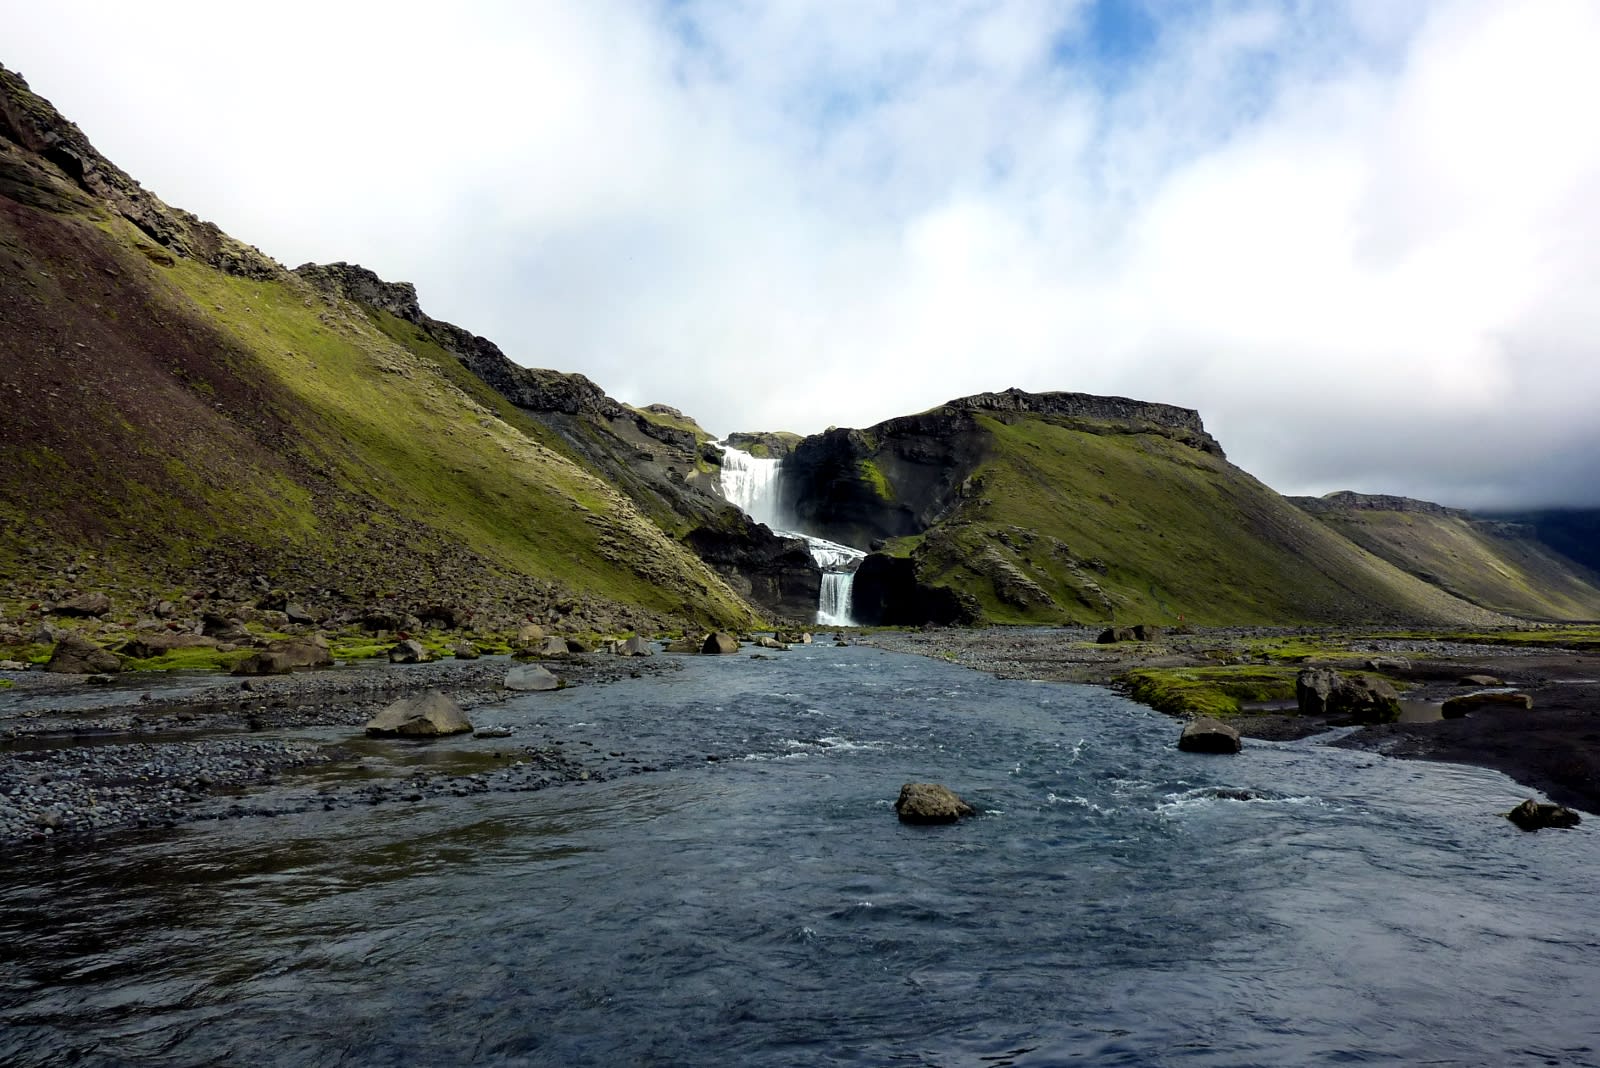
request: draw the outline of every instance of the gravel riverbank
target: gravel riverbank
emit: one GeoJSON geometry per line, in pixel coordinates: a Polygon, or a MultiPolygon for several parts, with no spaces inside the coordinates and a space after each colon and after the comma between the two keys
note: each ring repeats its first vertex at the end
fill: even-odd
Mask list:
{"type": "MultiPolygon", "coordinates": [[[[33,672],[7,673],[14,685],[0,693],[0,847],[127,829],[247,815],[263,815],[499,790],[525,790],[643,770],[620,756],[566,751],[559,741],[525,732],[467,741],[429,759],[417,742],[386,745],[368,741],[359,728],[393,700],[434,689],[450,694],[468,712],[501,704],[511,695],[500,687],[510,663],[508,657],[402,665],[373,662],[287,675],[241,680],[225,676],[120,676],[107,686],[83,678],[33,672]]],[[[615,679],[675,671],[682,665],[673,657],[626,658],[591,653],[549,664],[570,685],[602,685],[615,679]]]]}

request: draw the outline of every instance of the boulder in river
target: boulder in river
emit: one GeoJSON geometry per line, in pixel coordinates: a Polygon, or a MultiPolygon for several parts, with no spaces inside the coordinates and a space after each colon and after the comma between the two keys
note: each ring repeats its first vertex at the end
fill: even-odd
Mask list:
{"type": "Polygon", "coordinates": [[[789,646],[769,636],[763,635],[754,643],[761,648],[775,650],[787,651],[789,646]]]}
{"type": "Polygon", "coordinates": [[[1239,732],[1229,724],[1211,717],[1197,717],[1184,726],[1178,742],[1178,748],[1183,751],[1201,753],[1218,753],[1231,754],[1240,752],[1242,743],[1239,732]]]}
{"type": "Polygon", "coordinates": [[[567,640],[560,637],[549,636],[532,648],[534,654],[541,657],[566,657],[571,651],[567,640]]]}
{"type": "Polygon", "coordinates": [[[61,637],[45,667],[46,671],[65,674],[78,674],[85,675],[116,672],[122,668],[118,656],[75,633],[65,633],[61,637]]]}
{"type": "Polygon", "coordinates": [[[1507,818],[1522,830],[1532,832],[1547,828],[1571,828],[1581,823],[1581,816],[1572,810],[1556,804],[1540,803],[1530,798],[1520,804],[1506,814],[1507,818]]]}
{"type": "Polygon", "coordinates": [[[1463,686],[1480,687],[1496,687],[1504,684],[1502,680],[1496,676],[1485,674],[1468,674],[1458,680],[1457,684],[1463,686]]]}
{"type": "Polygon", "coordinates": [[[637,657],[641,656],[645,657],[652,656],[654,652],[649,642],[638,635],[634,635],[623,641],[618,643],[615,649],[616,655],[637,657]]]}
{"type": "Polygon", "coordinates": [[[515,666],[508,670],[503,683],[506,689],[525,692],[539,692],[560,689],[566,684],[561,679],[539,664],[524,664],[515,666]]]}
{"type": "Polygon", "coordinates": [[[418,640],[409,638],[399,642],[388,651],[389,663],[400,664],[426,663],[432,659],[426,647],[418,640]]]}
{"type": "Polygon", "coordinates": [[[312,668],[332,665],[334,660],[327,646],[319,642],[290,640],[278,642],[240,662],[233,670],[234,676],[253,676],[285,674],[297,669],[312,668]]]}
{"type": "Polygon", "coordinates": [[[72,617],[101,617],[110,612],[112,607],[110,599],[104,592],[90,592],[80,594],[55,605],[53,611],[56,615],[72,617]]]}
{"type": "Polygon", "coordinates": [[[1526,693],[1502,690],[1470,693],[1449,698],[1442,705],[1441,714],[1446,720],[1463,718],[1473,711],[1483,709],[1527,710],[1532,709],[1532,698],[1526,693]]]}
{"type": "Polygon", "coordinates": [[[1388,682],[1380,678],[1363,674],[1345,675],[1331,669],[1314,667],[1301,670],[1296,679],[1296,696],[1300,712],[1304,714],[1343,717],[1362,723],[1391,722],[1399,718],[1400,710],[1398,694],[1388,682]]]}
{"type": "Polygon", "coordinates": [[[904,783],[894,806],[897,816],[902,822],[916,824],[937,824],[952,823],[961,818],[975,815],[975,809],[956,794],[943,785],[931,783],[904,783]]]}
{"type": "Polygon", "coordinates": [[[739,649],[739,642],[734,636],[725,632],[713,632],[706,637],[700,651],[705,654],[728,654],[737,653],[739,649]]]}
{"type": "Polygon", "coordinates": [[[664,651],[671,653],[681,653],[696,654],[702,651],[705,639],[687,636],[671,641],[665,645],[664,651]]]}
{"type": "Polygon", "coordinates": [[[413,737],[434,736],[465,732],[473,729],[460,705],[451,698],[437,691],[431,691],[424,694],[399,700],[391,704],[365,725],[367,733],[377,735],[395,735],[413,737]]]}

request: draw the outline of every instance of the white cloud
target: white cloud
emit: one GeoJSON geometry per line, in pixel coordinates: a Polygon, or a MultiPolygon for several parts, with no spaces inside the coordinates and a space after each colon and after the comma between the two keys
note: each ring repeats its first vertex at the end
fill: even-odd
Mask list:
{"type": "Polygon", "coordinates": [[[674,403],[717,430],[861,425],[972,391],[1016,386],[1120,393],[1197,406],[1237,462],[1286,492],[1350,488],[1415,493],[1466,505],[1600,499],[1600,440],[1588,408],[1599,395],[1600,135],[1586,112],[1600,95],[1600,9],[1584,0],[1324,4],[1220,2],[1173,19],[1112,78],[1082,57],[1087,8],[1053,3],[476,3],[443,15],[435,5],[283,3],[269,11],[214,4],[40,5],[0,0],[9,63],[149,187],[286,261],[348,259],[418,284],[426,309],[492,338],[523,363],[584,371],[622,399],[674,403]]]}

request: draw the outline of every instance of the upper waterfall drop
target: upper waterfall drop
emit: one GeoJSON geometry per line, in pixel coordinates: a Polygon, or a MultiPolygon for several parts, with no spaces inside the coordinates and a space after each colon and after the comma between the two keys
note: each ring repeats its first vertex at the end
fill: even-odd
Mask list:
{"type": "Polygon", "coordinates": [[[780,504],[778,490],[779,459],[760,458],[720,442],[718,444],[724,451],[720,477],[720,486],[726,499],[754,520],[776,530],[782,525],[779,521],[780,504]]]}
{"type": "Polygon", "coordinates": [[[864,551],[790,529],[783,523],[779,473],[782,460],[757,457],[719,441],[723,453],[720,486],[726,499],[755,521],[766,525],[779,535],[800,538],[806,542],[813,559],[823,574],[816,623],[825,626],[852,626],[851,601],[854,573],[866,555],[864,551]]]}

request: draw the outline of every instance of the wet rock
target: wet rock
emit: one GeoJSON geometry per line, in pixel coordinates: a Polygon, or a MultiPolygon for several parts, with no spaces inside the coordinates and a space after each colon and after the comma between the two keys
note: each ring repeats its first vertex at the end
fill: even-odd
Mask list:
{"type": "Polygon", "coordinates": [[[702,649],[706,639],[702,638],[684,637],[667,643],[664,648],[666,652],[673,653],[698,654],[702,649]]]}
{"type": "Polygon", "coordinates": [[[561,689],[564,684],[562,680],[541,665],[534,664],[516,665],[508,670],[503,682],[506,689],[524,692],[540,692],[561,689]]]}
{"type": "Polygon", "coordinates": [[[257,676],[287,674],[298,669],[306,669],[333,665],[334,660],[327,645],[314,641],[291,640],[274,643],[266,649],[252,655],[236,665],[231,674],[237,676],[257,676]]]}
{"type": "Polygon", "coordinates": [[[115,654],[74,633],[66,633],[61,637],[45,667],[46,671],[64,674],[80,674],[85,675],[118,672],[121,668],[121,662],[115,654]]]}
{"type": "Polygon", "coordinates": [[[644,657],[652,656],[654,652],[649,642],[638,635],[634,635],[617,645],[615,654],[623,656],[644,657]]]}
{"type": "Polygon", "coordinates": [[[1537,802],[1531,798],[1526,800],[1507,813],[1506,817],[1523,831],[1532,832],[1547,828],[1567,829],[1576,826],[1582,821],[1579,814],[1570,809],[1554,804],[1537,802]]]}
{"type": "Polygon", "coordinates": [[[467,641],[463,641],[456,644],[453,649],[453,655],[456,659],[465,660],[474,660],[479,658],[481,654],[477,648],[473,643],[467,641]]]}
{"type": "Polygon", "coordinates": [[[376,735],[423,736],[444,735],[471,731],[472,727],[460,705],[449,697],[436,690],[424,694],[399,700],[388,706],[364,726],[367,733],[376,735]]]}
{"type": "Polygon", "coordinates": [[[904,783],[894,806],[897,816],[902,822],[916,824],[942,824],[955,822],[961,818],[976,815],[975,809],[947,787],[932,783],[904,783]]]}
{"type": "Polygon", "coordinates": [[[1410,670],[1410,662],[1404,658],[1392,657],[1390,658],[1375,658],[1367,660],[1364,665],[1366,669],[1370,671],[1391,674],[1404,674],[1410,670]]]}
{"type": "Polygon", "coordinates": [[[700,650],[703,654],[728,654],[737,653],[739,649],[739,641],[733,636],[725,632],[713,632],[707,636],[700,650]]]}
{"type": "Polygon", "coordinates": [[[503,738],[510,737],[514,733],[513,728],[506,726],[489,726],[477,728],[473,733],[474,738],[503,738]]]}
{"type": "Polygon", "coordinates": [[[1346,676],[1334,670],[1323,668],[1305,668],[1298,674],[1296,682],[1297,703],[1302,714],[1347,718],[1362,723],[1391,722],[1399,718],[1400,711],[1398,695],[1392,686],[1383,679],[1361,674],[1346,676]]]}
{"type": "Polygon", "coordinates": [[[1463,718],[1473,711],[1483,709],[1528,710],[1532,708],[1532,698],[1528,694],[1508,691],[1486,691],[1450,697],[1442,704],[1441,713],[1444,719],[1463,718]]]}
{"type": "Polygon", "coordinates": [[[390,663],[405,664],[426,663],[432,659],[426,647],[419,641],[415,639],[405,639],[397,644],[388,651],[388,658],[390,663]]]}
{"type": "Polygon", "coordinates": [[[1178,749],[1188,752],[1233,754],[1241,751],[1241,740],[1239,732],[1229,724],[1210,717],[1200,717],[1191,721],[1183,728],[1178,743],[1178,749]]]}
{"type": "Polygon", "coordinates": [[[1503,682],[1500,678],[1487,674],[1470,674],[1459,679],[1457,684],[1462,686],[1481,687],[1503,686],[1503,682]]]}
{"type": "Polygon", "coordinates": [[[100,617],[110,612],[112,607],[109,596],[99,591],[80,594],[56,605],[53,610],[54,614],[67,617],[100,617]]]}
{"type": "Polygon", "coordinates": [[[788,651],[789,647],[788,645],[771,637],[763,635],[755,643],[759,648],[774,650],[788,651]]]}

